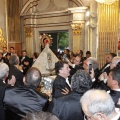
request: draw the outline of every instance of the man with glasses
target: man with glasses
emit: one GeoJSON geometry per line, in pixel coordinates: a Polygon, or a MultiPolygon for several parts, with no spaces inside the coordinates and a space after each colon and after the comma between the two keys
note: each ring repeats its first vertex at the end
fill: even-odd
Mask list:
{"type": "Polygon", "coordinates": [[[82,108],[83,111],[85,115],[86,120],[120,120],[120,113],[117,113],[115,110],[115,106],[113,101],[110,95],[105,92],[107,91],[101,90],[92,89],[92,90],[87,91],[82,97],[80,100],[80,101],[82,108]]]}

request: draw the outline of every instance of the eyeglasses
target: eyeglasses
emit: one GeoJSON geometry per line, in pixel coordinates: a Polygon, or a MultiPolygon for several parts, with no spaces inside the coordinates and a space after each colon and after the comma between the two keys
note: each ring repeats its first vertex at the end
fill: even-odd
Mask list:
{"type": "Polygon", "coordinates": [[[91,118],[91,116],[84,115],[84,119],[86,120],[90,120],[91,118]]]}
{"type": "Polygon", "coordinates": [[[92,117],[93,116],[97,113],[92,114],[94,115],[89,116],[84,114],[84,119],[87,120],[93,120],[91,119],[92,117]]]}

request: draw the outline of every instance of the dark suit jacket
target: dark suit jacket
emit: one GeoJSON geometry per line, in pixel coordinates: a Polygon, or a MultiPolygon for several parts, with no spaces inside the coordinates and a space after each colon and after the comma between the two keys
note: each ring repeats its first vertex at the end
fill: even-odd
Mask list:
{"type": "Polygon", "coordinates": [[[100,70],[100,74],[102,74],[103,72],[106,72],[108,75],[110,71],[110,66],[109,67],[106,67],[109,63],[107,63],[101,68],[101,70],[100,70]],[[106,67],[106,68],[105,67],[106,67]]]}
{"type": "Polygon", "coordinates": [[[31,112],[37,112],[42,111],[42,110],[44,106],[47,101],[47,98],[44,96],[39,94],[33,89],[29,87],[21,86],[19,87],[11,87],[7,89],[6,89],[4,98],[3,103],[4,101],[4,106],[8,109],[9,109],[14,112],[20,115],[24,115],[31,112]]]}
{"type": "Polygon", "coordinates": [[[14,75],[16,79],[16,83],[15,84],[16,86],[23,85],[24,85],[23,82],[23,77],[24,77],[22,72],[15,67],[16,66],[11,65],[9,69],[9,74],[8,78],[11,79],[12,75],[14,75]]]}
{"type": "Polygon", "coordinates": [[[29,58],[30,57],[26,56],[25,57],[22,61],[22,56],[18,59],[20,59],[20,65],[23,65],[24,67],[24,63],[25,61],[30,62],[29,58]]]}
{"type": "Polygon", "coordinates": [[[118,102],[119,97],[120,99],[120,91],[110,90],[110,93],[109,93],[111,96],[115,104],[115,106],[118,102]]]}
{"type": "Polygon", "coordinates": [[[53,101],[50,106],[48,110],[48,111],[53,113],[54,114],[61,120],[84,120],[84,116],[81,108],[80,101],[81,95],[77,93],[73,92],[72,92],[66,96],[61,97],[57,98],[54,98],[53,101]]]}
{"type": "Polygon", "coordinates": [[[70,69],[70,74],[71,76],[76,73],[77,70],[82,69],[83,71],[83,64],[79,64],[81,65],[75,65],[75,67],[74,68],[70,67],[71,71],[70,69]]]}
{"type": "Polygon", "coordinates": [[[8,85],[3,83],[2,79],[1,81],[0,79],[0,120],[5,120],[5,113],[4,108],[3,101],[5,90],[8,85]]]}
{"type": "Polygon", "coordinates": [[[66,87],[70,92],[71,90],[71,89],[67,83],[66,84],[66,79],[59,75],[58,74],[54,81],[53,86],[53,90],[52,95],[54,98],[63,96],[65,95],[60,92],[64,92],[61,90],[65,88],[66,87]]]}

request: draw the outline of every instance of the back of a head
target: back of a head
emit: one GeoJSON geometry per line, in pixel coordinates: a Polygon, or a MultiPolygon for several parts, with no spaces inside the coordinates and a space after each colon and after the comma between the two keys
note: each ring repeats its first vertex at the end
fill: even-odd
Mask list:
{"type": "Polygon", "coordinates": [[[26,79],[26,85],[29,86],[34,87],[32,88],[37,88],[39,85],[41,81],[41,77],[42,77],[40,72],[38,68],[34,67],[31,67],[27,72],[25,77],[26,79]]]}
{"type": "Polygon", "coordinates": [[[19,57],[16,55],[11,55],[10,59],[9,60],[9,64],[12,65],[18,65],[19,63],[19,57]]]}
{"type": "Polygon", "coordinates": [[[101,113],[106,115],[107,116],[111,115],[113,112],[115,108],[114,102],[113,101],[111,97],[106,91],[102,90],[99,90],[94,89],[87,91],[82,97],[80,101],[80,102],[82,106],[84,112],[84,108],[87,108],[88,112],[93,115],[96,113],[101,113]]]}
{"type": "Polygon", "coordinates": [[[40,111],[42,112],[32,113],[27,114],[27,116],[23,119],[21,120],[59,120],[56,116],[51,113],[47,112],[46,112],[40,111]]]}
{"type": "Polygon", "coordinates": [[[9,72],[9,69],[8,65],[2,62],[0,62],[0,77],[1,81],[9,72]]]}
{"type": "Polygon", "coordinates": [[[68,64],[68,62],[64,61],[59,61],[55,63],[55,68],[56,74],[59,74],[59,70],[63,68],[64,64],[68,64]]]}
{"type": "Polygon", "coordinates": [[[86,74],[86,71],[82,70],[78,70],[72,77],[71,80],[71,86],[73,91],[78,93],[83,94],[84,93],[92,87],[92,81],[90,76],[87,72],[86,74]]]}
{"type": "Polygon", "coordinates": [[[91,63],[93,68],[95,71],[98,67],[98,63],[97,59],[93,57],[91,57],[87,58],[87,59],[90,65],[91,63]]]}

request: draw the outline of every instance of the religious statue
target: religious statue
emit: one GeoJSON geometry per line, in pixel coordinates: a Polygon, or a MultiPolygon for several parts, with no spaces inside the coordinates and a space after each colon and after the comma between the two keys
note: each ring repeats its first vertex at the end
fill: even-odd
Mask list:
{"type": "Polygon", "coordinates": [[[44,47],[43,51],[42,51],[37,59],[33,65],[33,67],[37,67],[40,71],[43,77],[44,76],[49,76],[55,74],[54,67],[55,67],[55,63],[59,60],[58,59],[56,56],[49,47],[50,44],[51,46],[52,41],[51,36],[46,34],[44,34],[41,36],[40,37],[42,47],[44,47]]]}

